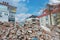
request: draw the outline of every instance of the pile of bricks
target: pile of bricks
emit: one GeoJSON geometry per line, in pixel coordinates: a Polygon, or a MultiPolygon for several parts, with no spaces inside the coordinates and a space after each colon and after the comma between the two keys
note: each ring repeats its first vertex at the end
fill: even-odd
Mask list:
{"type": "Polygon", "coordinates": [[[49,30],[52,32],[48,32],[39,26],[37,25],[32,27],[31,25],[31,27],[25,26],[21,27],[17,25],[16,26],[15,28],[12,23],[7,23],[9,22],[4,23],[0,22],[0,40],[34,40],[34,38],[38,38],[35,40],[59,40],[59,34],[60,33],[56,32],[57,27],[53,27],[49,30]]]}

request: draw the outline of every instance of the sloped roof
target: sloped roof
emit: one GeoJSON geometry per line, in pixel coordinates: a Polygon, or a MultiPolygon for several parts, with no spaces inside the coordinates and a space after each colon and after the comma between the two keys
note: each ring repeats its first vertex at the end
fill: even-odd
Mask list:
{"type": "Polygon", "coordinates": [[[38,16],[32,15],[28,18],[36,18],[38,16]]]}

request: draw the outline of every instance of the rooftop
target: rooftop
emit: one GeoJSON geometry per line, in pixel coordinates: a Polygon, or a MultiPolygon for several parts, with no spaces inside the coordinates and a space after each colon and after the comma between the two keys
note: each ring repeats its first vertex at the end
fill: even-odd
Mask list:
{"type": "Polygon", "coordinates": [[[14,6],[9,5],[9,3],[7,2],[2,1],[4,2],[0,2],[1,5],[4,5],[10,7],[17,8],[14,6]]]}

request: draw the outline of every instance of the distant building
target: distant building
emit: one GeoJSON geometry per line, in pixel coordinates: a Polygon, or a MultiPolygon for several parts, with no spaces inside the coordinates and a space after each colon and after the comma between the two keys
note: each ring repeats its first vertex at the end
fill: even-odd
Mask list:
{"type": "Polygon", "coordinates": [[[16,11],[16,7],[10,5],[6,2],[2,1],[4,2],[0,2],[0,21],[5,22],[9,22],[7,21],[12,22],[10,21],[15,22],[15,17],[16,11]]]}
{"type": "Polygon", "coordinates": [[[39,25],[39,18],[38,20],[37,16],[33,15],[29,17],[28,17],[25,22],[25,23],[27,26],[34,25],[39,25]]]}

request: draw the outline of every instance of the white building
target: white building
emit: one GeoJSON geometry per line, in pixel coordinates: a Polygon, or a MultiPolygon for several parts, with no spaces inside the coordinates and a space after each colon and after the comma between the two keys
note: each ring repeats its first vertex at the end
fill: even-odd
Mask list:
{"type": "Polygon", "coordinates": [[[35,22],[40,20],[37,18],[28,18],[30,19],[26,19],[26,23],[27,22],[31,24],[35,23],[37,23],[35,22]]]}
{"type": "Polygon", "coordinates": [[[60,0],[49,0],[50,4],[60,4],[60,0]]]}
{"type": "Polygon", "coordinates": [[[26,19],[25,23],[27,26],[36,25],[40,25],[39,19],[37,18],[38,17],[33,15],[31,16],[30,17],[26,19]]]}
{"type": "Polygon", "coordinates": [[[4,22],[8,22],[8,16],[9,14],[8,7],[0,4],[0,21],[4,22]]]}
{"type": "Polygon", "coordinates": [[[15,17],[16,11],[16,7],[10,5],[6,2],[2,1],[4,2],[0,2],[0,21],[5,22],[9,22],[7,21],[12,22],[10,21],[15,22],[15,17]]]}

